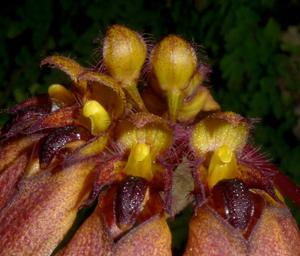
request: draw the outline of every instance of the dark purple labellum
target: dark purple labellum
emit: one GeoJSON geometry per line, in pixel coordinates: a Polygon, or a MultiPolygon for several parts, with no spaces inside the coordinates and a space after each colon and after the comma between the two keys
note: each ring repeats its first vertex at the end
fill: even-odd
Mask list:
{"type": "Polygon", "coordinates": [[[229,180],[225,180],[221,181],[213,188],[212,192],[212,196],[214,207],[233,227],[243,230],[247,227],[254,210],[254,203],[252,199],[251,193],[243,182],[237,179],[233,179],[229,180]]]}
{"type": "Polygon", "coordinates": [[[39,158],[40,160],[40,167],[42,168],[46,168],[50,163],[53,157],[58,153],[60,149],[64,147],[64,145],[70,142],[77,140],[79,140],[81,137],[79,128],[74,126],[67,126],[59,128],[58,128],[49,133],[45,138],[41,145],[39,158]]]}
{"type": "Polygon", "coordinates": [[[146,180],[139,177],[127,176],[119,186],[118,189],[115,204],[115,210],[117,223],[120,228],[132,225],[135,221],[138,215],[142,210],[144,201],[148,186],[146,180]]]}

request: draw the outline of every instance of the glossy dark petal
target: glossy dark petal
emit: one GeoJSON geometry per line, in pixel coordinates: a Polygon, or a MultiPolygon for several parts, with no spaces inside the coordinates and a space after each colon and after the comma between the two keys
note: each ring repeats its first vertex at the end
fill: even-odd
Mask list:
{"type": "Polygon", "coordinates": [[[54,156],[54,155],[58,153],[60,149],[64,147],[64,145],[68,143],[73,141],[78,140],[81,138],[79,128],[74,126],[64,126],[66,127],[61,127],[54,130],[46,136],[41,146],[40,151],[40,164],[41,168],[46,168],[49,164],[54,156]]]}
{"type": "Polygon", "coordinates": [[[212,195],[214,202],[215,207],[220,214],[235,228],[244,229],[246,228],[250,220],[252,211],[254,206],[252,199],[251,194],[245,184],[241,181],[237,179],[233,179],[231,180],[224,180],[220,182],[213,188],[212,195]]]}
{"type": "Polygon", "coordinates": [[[118,225],[120,226],[133,224],[138,214],[141,212],[147,189],[147,181],[142,178],[129,176],[119,185],[117,193],[115,208],[116,216],[118,225]]]}

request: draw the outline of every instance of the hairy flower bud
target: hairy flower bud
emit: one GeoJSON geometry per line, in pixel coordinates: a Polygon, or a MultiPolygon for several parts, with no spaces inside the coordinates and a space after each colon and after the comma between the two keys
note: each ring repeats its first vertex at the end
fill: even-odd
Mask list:
{"type": "Polygon", "coordinates": [[[175,119],[178,109],[181,106],[183,98],[182,91],[187,87],[190,80],[195,71],[196,71],[197,59],[194,49],[186,41],[175,35],[171,35],[166,37],[156,45],[151,54],[150,62],[152,71],[157,80],[159,88],[164,91],[167,97],[169,110],[171,119],[175,119]]]}
{"type": "Polygon", "coordinates": [[[146,59],[146,55],[147,51],[145,42],[139,34],[123,26],[117,25],[113,25],[107,32],[104,40],[103,49],[103,62],[108,71],[112,77],[118,81],[126,90],[134,101],[135,101],[139,108],[145,110],[144,104],[138,92],[137,87],[137,81],[140,75],[141,70],[144,63],[146,59]]]}
{"type": "Polygon", "coordinates": [[[123,26],[118,25],[114,25],[108,29],[104,40],[103,51],[103,59],[105,66],[108,70],[112,77],[118,81],[125,86],[129,86],[136,82],[140,74],[141,69],[145,61],[146,57],[146,46],[141,36],[135,32],[123,26]]]}
{"type": "Polygon", "coordinates": [[[196,69],[197,62],[197,58],[194,50],[191,45],[181,38],[174,35],[170,35],[166,37],[156,45],[151,53],[151,66],[152,70],[158,81],[159,86],[163,91],[182,90],[187,86],[190,80],[196,69]]]}

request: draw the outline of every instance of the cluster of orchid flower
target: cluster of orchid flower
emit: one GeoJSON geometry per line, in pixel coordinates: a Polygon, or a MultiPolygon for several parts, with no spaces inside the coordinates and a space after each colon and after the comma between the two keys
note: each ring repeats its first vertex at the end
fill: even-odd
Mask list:
{"type": "Polygon", "coordinates": [[[32,98],[8,110],[12,118],[2,129],[1,135],[0,168],[0,255],[152,255],[172,255],[171,233],[167,223],[167,218],[174,219],[187,205],[192,205],[194,213],[189,225],[185,255],[300,255],[300,237],[298,228],[284,202],[283,196],[288,196],[300,205],[300,193],[296,186],[277,170],[249,141],[249,134],[254,122],[233,112],[222,112],[206,86],[210,68],[200,60],[192,45],[177,35],[168,35],[151,48],[147,46],[141,35],[123,26],[115,25],[109,28],[104,38],[102,57],[100,68],[84,68],[72,59],[61,56],[50,56],[43,60],[42,64],[60,69],[70,77],[73,86],[67,88],[59,84],[50,85],[47,95],[32,98]],[[72,226],[80,209],[95,205],[91,214],[87,216],[66,243],[60,244],[72,226]]]}

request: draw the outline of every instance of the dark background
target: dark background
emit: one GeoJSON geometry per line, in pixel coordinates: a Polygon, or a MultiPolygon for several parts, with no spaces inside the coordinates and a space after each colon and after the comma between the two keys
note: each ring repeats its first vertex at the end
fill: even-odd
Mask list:
{"type": "MultiPolygon", "coordinates": [[[[41,59],[47,55],[58,53],[75,58],[82,64],[88,66],[95,65],[99,57],[101,38],[107,27],[112,24],[120,23],[140,32],[150,40],[156,40],[169,33],[176,33],[204,47],[213,70],[211,81],[213,93],[224,109],[238,112],[247,117],[258,117],[262,120],[256,127],[253,138],[281,169],[291,177],[296,183],[300,184],[300,48],[300,1],[246,0],[213,0],[177,1],[173,0],[155,1],[132,0],[78,1],[67,0],[55,1],[46,0],[40,1],[31,0],[17,1],[11,0],[1,4],[0,17],[0,108],[5,108],[35,94],[46,92],[49,85],[54,82],[64,81],[65,77],[60,73],[45,69],[41,71],[39,65],[41,59]]],[[[8,118],[3,114],[0,118],[1,124],[8,118]]],[[[293,208],[294,215],[300,215],[298,211],[293,208]]]]}

